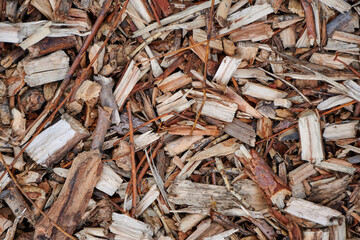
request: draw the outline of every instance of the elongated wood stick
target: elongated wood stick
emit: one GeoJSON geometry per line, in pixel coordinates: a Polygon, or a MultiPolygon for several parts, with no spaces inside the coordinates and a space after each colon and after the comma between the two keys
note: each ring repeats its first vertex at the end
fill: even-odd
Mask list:
{"type": "Polygon", "coordinates": [[[311,5],[311,1],[307,0],[301,0],[302,5],[305,13],[305,17],[306,21],[307,29],[308,36],[310,40],[310,44],[313,45],[315,41],[316,37],[316,32],[314,19],[314,15],[313,10],[311,5]]]}
{"type": "Polygon", "coordinates": [[[132,203],[131,216],[134,217],[135,217],[136,204],[137,196],[137,191],[136,184],[137,186],[136,175],[136,164],[135,157],[134,138],[134,132],[132,118],[131,110],[130,105],[130,101],[128,101],[127,105],[127,109],[129,122],[130,142],[131,163],[131,169],[133,182],[132,183],[132,188],[133,192],[132,203]]]}

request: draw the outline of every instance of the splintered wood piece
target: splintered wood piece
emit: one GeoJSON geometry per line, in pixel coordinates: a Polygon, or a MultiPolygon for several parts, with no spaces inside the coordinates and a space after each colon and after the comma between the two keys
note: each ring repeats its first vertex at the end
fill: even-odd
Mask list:
{"type": "Polygon", "coordinates": [[[233,153],[239,148],[240,144],[238,144],[234,138],[233,138],[217,144],[214,146],[197,153],[193,156],[187,159],[186,160],[186,161],[191,162],[193,162],[206,159],[208,158],[217,156],[217,157],[229,155],[233,153]]]}
{"type": "Polygon", "coordinates": [[[53,10],[49,1],[50,0],[33,0],[32,2],[31,0],[31,5],[32,5],[48,19],[50,20],[52,19],[51,15],[52,17],[53,10]]]}
{"type": "Polygon", "coordinates": [[[120,81],[120,83],[116,88],[114,92],[115,99],[119,108],[123,108],[122,107],[125,102],[125,101],[133,88],[140,79],[141,75],[140,74],[140,69],[136,66],[135,61],[131,60],[131,61],[125,73],[120,81]]]}
{"type": "Polygon", "coordinates": [[[249,82],[245,84],[245,85],[242,89],[243,94],[246,95],[257,98],[266,100],[273,101],[276,99],[280,99],[286,97],[287,93],[276,89],[264,86],[260,84],[249,82]]]}
{"type": "Polygon", "coordinates": [[[352,121],[348,122],[344,122],[337,124],[338,123],[329,124],[325,125],[325,130],[324,128],[323,136],[325,140],[332,141],[341,139],[354,138],[356,137],[357,130],[357,126],[359,122],[360,121],[352,121]]]}
{"type": "Polygon", "coordinates": [[[287,206],[284,210],[285,212],[297,217],[308,220],[321,225],[326,226],[339,225],[341,219],[342,214],[338,211],[324,206],[313,203],[309,201],[292,197],[287,203],[287,206]]]}
{"type": "Polygon", "coordinates": [[[301,159],[304,160],[309,161],[312,163],[317,163],[321,162],[324,158],[323,146],[321,133],[320,128],[320,121],[317,113],[312,110],[305,110],[300,116],[298,123],[300,137],[301,147],[301,159]]]}
{"type": "MultiPolygon", "coordinates": [[[[344,69],[346,68],[343,63],[340,62],[335,60],[335,55],[330,54],[314,53],[313,53],[310,59],[310,62],[313,63],[329,67],[335,69],[344,69]]],[[[348,65],[350,65],[355,59],[351,57],[343,56],[337,56],[337,58],[348,65]]]]}
{"type": "Polygon", "coordinates": [[[241,59],[226,56],[222,61],[213,79],[215,81],[221,85],[227,85],[231,78],[234,74],[239,66],[241,62],[241,59]]]}
{"type": "MultiPolygon", "coordinates": [[[[95,61],[92,66],[94,70],[94,74],[98,74],[102,68],[103,66],[105,53],[105,49],[104,47],[95,61]]],[[[89,52],[89,57],[90,61],[92,61],[97,53],[100,49],[103,43],[104,42],[96,42],[98,43],[94,43],[94,45],[90,47],[89,52]]]]}
{"type": "Polygon", "coordinates": [[[142,149],[147,146],[159,139],[165,133],[155,133],[151,130],[139,135],[135,135],[134,138],[134,143],[135,147],[137,150],[142,149]]]}
{"type": "Polygon", "coordinates": [[[158,88],[164,92],[167,92],[174,91],[187,85],[192,82],[192,78],[180,71],[169,76],[163,80],[158,84],[158,88]]]}
{"type": "MultiPolygon", "coordinates": [[[[236,111],[238,108],[237,104],[224,101],[206,100],[201,112],[201,116],[202,115],[206,116],[226,122],[232,122],[236,111]]],[[[199,111],[200,108],[203,100],[201,99],[196,99],[196,104],[195,102],[194,109],[195,111],[199,111]]]]}
{"type": "Polygon", "coordinates": [[[172,157],[177,155],[189,149],[197,142],[203,139],[205,137],[201,136],[185,136],[178,138],[178,139],[166,144],[165,148],[164,148],[168,155],[172,157]]]}
{"type": "Polygon", "coordinates": [[[273,133],[272,129],[273,123],[271,119],[266,117],[263,117],[257,120],[257,128],[256,133],[260,138],[265,139],[270,137],[273,133]]]}
{"type": "MultiPolygon", "coordinates": [[[[91,198],[93,190],[100,177],[102,169],[101,156],[98,150],[92,150],[94,151],[83,152],[78,155],[74,160],[68,174],[68,176],[60,193],[57,199],[47,213],[50,219],[56,223],[69,234],[73,234],[82,217],[91,198]]],[[[64,235],[55,228],[48,218],[43,217],[36,225],[34,239],[67,239],[64,235]]]]}
{"type": "MultiPolygon", "coordinates": [[[[174,22],[199,11],[204,10],[211,7],[211,2],[205,2],[200,4],[192,6],[183,11],[181,11],[170,16],[162,19],[160,21],[160,25],[157,21],[151,24],[140,30],[135,31],[133,36],[131,37],[137,37],[149,32],[161,26],[165,26],[166,25],[174,22]]],[[[219,4],[220,0],[215,0],[213,5],[215,5],[219,4]]]]}
{"type": "Polygon", "coordinates": [[[104,192],[105,193],[110,196],[113,196],[115,192],[119,189],[123,181],[121,177],[110,167],[106,165],[103,165],[103,168],[99,179],[97,183],[96,184],[96,189],[97,189],[104,192]]]}
{"type": "Polygon", "coordinates": [[[267,76],[265,72],[259,69],[250,68],[252,69],[250,69],[237,69],[233,77],[237,79],[238,79],[257,78],[265,81],[272,80],[274,78],[267,76]]]}
{"type": "Polygon", "coordinates": [[[307,178],[312,175],[317,173],[317,172],[314,167],[313,164],[309,163],[304,163],[306,164],[303,164],[299,167],[289,172],[288,176],[292,185],[296,185],[300,183],[307,178]]]}
{"type": "Polygon", "coordinates": [[[318,103],[317,109],[321,111],[327,110],[340,105],[348,103],[354,100],[350,97],[349,97],[342,95],[338,95],[329,98],[323,101],[319,104],[318,103]]]}
{"type": "Polygon", "coordinates": [[[246,172],[251,179],[257,183],[267,197],[275,205],[282,210],[285,206],[284,202],[286,197],[291,195],[290,189],[274,172],[262,157],[253,149],[249,153],[242,144],[239,151],[238,149],[235,153],[235,156],[243,163],[246,169],[246,172]]]}
{"type": "Polygon", "coordinates": [[[35,33],[25,40],[19,44],[20,47],[25,50],[29,47],[37,43],[49,35],[50,35],[51,31],[50,29],[52,22],[48,22],[43,26],[38,29],[37,30],[35,33]]]}
{"type": "Polygon", "coordinates": [[[135,212],[135,216],[138,217],[157,199],[160,194],[159,189],[158,191],[157,187],[155,183],[143,197],[139,203],[137,204],[135,212]]]}
{"type": "MultiPolygon", "coordinates": [[[[190,107],[196,101],[193,99],[189,101],[188,101],[182,91],[180,90],[174,94],[161,103],[156,106],[157,110],[159,116],[172,111],[179,112],[180,112],[190,107]]],[[[173,116],[174,115],[169,115],[164,117],[163,118],[162,116],[161,121],[165,121],[173,116]]]]}
{"type": "Polygon", "coordinates": [[[49,167],[61,160],[75,145],[83,139],[89,136],[89,132],[76,120],[70,116],[64,113],[60,121],[49,127],[39,134],[29,145],[25,151],[36,163],[46,167],[49,167]]]}
{"type": "Polygon", "coordinates": [[[230,34],[230,39],[234,42],[245,41],[249,41],[256,42],[268,39],[272,37],[274,33],[270,25],[269,24],[261,23],[255,23],[241,28],[240,30],[230,34]]]}
{"type": "Polygon", "coordinates": [[[169,133],[167,134],[178,135],[195,135],[193,136],[199,135],[203,135],[216,136],[220,134],[220,130],[215,126],[196,126],[195,129],[192,129],[192,126],[173,125],[168,128],[165,130],[169,133]]]}
{"type": "Polygon", "coordinates": [[[189,214],[182,218],[179,224],[179,230],[182,232],[186,232],[190,230],[194,227],[196,226],[203,220],[207,217],[206,215],[198,214],[194,213],[196,214],[189,214]]]}
{"type": "Polygon", "coordinates": [[[353,34],[345,32],[337,31],[335,31],[332,37],[333,39],[345,42],[352,43],[360,45],[360,36],[353,34]]]}
{"type": "Polygon", "coordinates": [[[255,130],[249,125],[243,122],[236,118],[234,118],[232,123],[230,123],[226,124],[223,130],[226,133],[253,147],[255,146],[256,136],[255,130]]]}
{"type": "Polygon", "coordinates": [[[273,9],[270,4],[266,3],[265,3],[261,5],[255,5],[248,7],[241,11],[237,12],[236,12],[228,17],[228,21],[232,21],[232,22],[229,27],[224,28],[219,30],[219,35],[224,34],[230,32],[243,26],[247,25],[260,19],[272,13],[273,13],[273,9]]]}
{"type": "Polygon", "coordinates": [[[154,233],[152,227],[148,224],[146,224],[143,222],[130,217],[124,214],[113,213],[112,216],[112,223],[110,226],[110,231],[115,234],[115,238],[118,239],[127,239],[131,240],[146,239],[151,240],[154,233]]]}
{"type": "Polygon", "coordinates": [[[345,1],[343,0],[319,0],[323,3],[332,8],[334,8],[338,11],[342,13],[348,12],[351,8],[351,5],[345,1]]]}
{"type": "Polygon", "coordinates": [[[33,87],[56,81],[63,80],[65,77],[69,69],[69,58],[64,51],[60,50],[49,55],[34,59],[29,60],[24,62],[24,70],[26,74],[25,81],[29,86],[33,87]]]}

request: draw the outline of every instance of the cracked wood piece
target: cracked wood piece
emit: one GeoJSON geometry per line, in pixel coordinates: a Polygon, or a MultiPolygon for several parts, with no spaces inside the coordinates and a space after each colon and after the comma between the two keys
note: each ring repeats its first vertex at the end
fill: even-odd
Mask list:
{"type": "Polygon", "coordinates": [[[329,170],[346,173],[352,175],[355,173],[356,169],[356,168],[352,166],[352,164],[344,160],[337,159],[333,158],[335,159],[329,159],[325,161],[319,162],[321,163],[316,163],[315,166],[329,170]]]}
{"type": "Polygon", "coordinates": [[[264,86],[260,84],[249,82],[248,81],[242,89],[242,93],[245,95],[248,95],[252,97],[253,97],[270,101],[272,101],[286,97],[287,93],[276,89],[264,86]]]}
{"type": "Polygon", "coordinates": [[[242,144],[240,150],[236,151],[235,156],[245,165],[247,175],[254,181],[257,183],[267,197],[274,204],[279,208],[282,209],[285,207],[284,201],[287,196],[291,196],[291,192],[289,187],[277,176],[264,159],[253,149],[249,152],[242,144]]]}
{"type": "Polygon", "coordinates": [[[46,167],[49,167],[61,160],[75,145],[83,139],[89,136],[88,131],[76,120],[70,116],[64,113],[60,121],[49,127],[40,133],[30,144],[25,151],[36,163],[46,167]]]}
{"type": "Polygon", "coordinates": [[[236,58],[232,57],[226,56],[222,61],[213,79],[213,81],[215,81],[221,85],[227,85],[230,80],[234,74],[241,63],[241,59],[236,58]]]}
{"type": "Polygon", "coordinates": [[[338,95],[329,98],[323,101],[318,105],[317,104],[317,109],[321,111],[327,110],[340,105],[348,103],[354,100],[350,97],[349,97],[342,95],[338,95]]]}
{"type": "Polygon", "coordinates": [[[186,160],[186,161],[191,162],[193,162],[206,159],[212,157],[219,157],[229,155],[233,153],[239,148],[240,144],[237,143],[235,138],[233,138],[220,143],[219,143],[214,146],[197,153],[193,156],[187,159],[186,160]]]}
{"type": "Polygon", "coordinates": [[[353,34],[345,32],[337,31],[335,31],[332,37],[333,39],[349,43],[354,43],[360,45],[360,36],[353,34]]]}
{"type": "Polygon", "coordinates": [[[26,74],[25,81],[29,86],[33,87],[56,81],[63,80],[65,77],[69,69],[69,58],[64,51],[60,50],[49,55],[38,58],[28,60],[24,62],[24,70],[26,74]]]}
{"type": "MultiPolygon", "coordinates": [[[[50,219],[58,224],[63,229],[70,234],[73,234],[77,226],[80,222],[93,193],[94,188],[100,177],[102,169],[101,156],[98,150],[93,150],[86,152],[82,152],[75,158],[69,171],[68,176],[60,193],[57,199],[47,213],[50,219]]],[[[48,218],[43,217],[36,225],[34,239],[68,239],[60,232],[55,228],[48,218]]]]}
{"type": "Polygon", "coordinates": [[[338,225],[342,215],[339,211],[320,205],[313,203],[309,201],[292,197],[287,203],[287,207],[284,210],[285,212],[297,217],[311,221],[324,226],[329,226],[338,225]]]}
{"type": "Polygon", "coordinates": [[[226,96],[238,105],[238,110],[242,111],[256,118],[260,118],[263,116],[254,108],[238,94],[231,88],[227,87],[225,91],[226,96]]]}
{"type": "Polygon", "coordinates": [[[305,110],[300,116],[298,123],[300,137],[301,147],[301,159],[308,161],[312,163],[317,163],[321,162],[324,158],[323,145],[322,141],[322,137],[320,129],[320,121],[317,113],[312,110],[305,110]]]}

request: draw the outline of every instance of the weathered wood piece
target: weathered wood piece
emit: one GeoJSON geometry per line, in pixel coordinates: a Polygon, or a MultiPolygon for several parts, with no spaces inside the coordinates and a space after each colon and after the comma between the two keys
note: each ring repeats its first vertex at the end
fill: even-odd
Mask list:
{"type": "Polygon", "coordinates": [[[245,84],[245,85],[242,89],[243,94],[246,95],[247,95],[261,99],[272,101],[276,100],[274,99],[279,99],[284,98],[287,94],[287,93],[282,91],[264,86],[263,85],[249,82],[245,84]]]}
{"type": "Polygon", "coordinates": [[[66,114],[65,113],[58,122],[51,126],[46,129],[37,136],[30,144],[27,148],[26,152],[36,163],[46,167],[49,167],[58,162],[79,142],[83,139],[89,136],[88,130],[83,127],[80,122],[79,122],[72,117],[66,114]]]}
{"type": "MultiPolygon", "coordinates": [[[[47,214],[50,218],[70,234],[74,232],[82,217],[90,200],[94,188],[101,174],[102,166],[101,157],[97,149],[90,151],[81,153],[74,159],[66,180],[57,200],[53,204],[47,214]]],[[[48,218],[43,217],[36,225],[34,239],[68,239],[51,224],[48,218]]]]}
{"type": "Polygon", "coordinates": [[[227,85],[232,77],[236,71],[238,67],[241,63],[241,59],[230,57],[226,56],[222,61],[213,79],[213,81],[215,81],[221,85],[227,85]]]}

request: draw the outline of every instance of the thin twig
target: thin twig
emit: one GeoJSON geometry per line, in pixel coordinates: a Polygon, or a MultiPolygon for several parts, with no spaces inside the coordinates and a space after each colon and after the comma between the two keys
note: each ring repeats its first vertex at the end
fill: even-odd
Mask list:
{"type": "Polygon", "coordinates": [[[132,174],[131,174],[133,179],[132,186],[133,193],[132,202],[131,216],[134,217],[135,217],[135,213],[137,196],[137,191],[136,184],[137,186],[136,177],[136,165],[135,156],[134,139],[134,135],[132,117],[130,103],[130,101],[128,101],[127,105],[127,109],[129,122],[129,126],[130,138],[129,143],[130,147],[131,159],[131,170],[132,174]]]}

